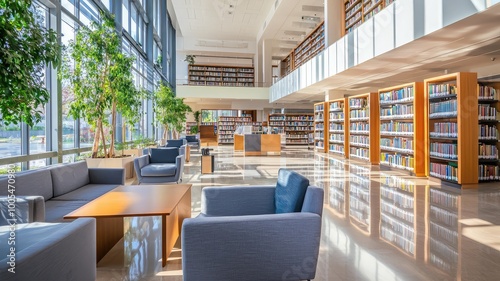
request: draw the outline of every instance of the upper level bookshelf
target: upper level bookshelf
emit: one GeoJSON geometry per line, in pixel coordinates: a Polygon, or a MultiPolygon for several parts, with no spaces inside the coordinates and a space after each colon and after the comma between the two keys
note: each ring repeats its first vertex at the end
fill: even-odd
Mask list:
{"type": "Polygon", "coordinates": [[[418,176],[425,176],[425,161],[424,144],[422,140],[424,139],[424,90],[422,82],[416,82],[378,90],[379,92],[380,116],[380,161],[381,165],[386,165],[410,171],[414,173],[418,176]]]}
{"type": "Polygon", "coordinates": [[[425,115],[427,119],[425,132],[429,133],[428,138],[425,138],[426,167],[426,174],[450,182],[460,184],[473,184],[478,183],[478,149],[471,149],[478,146],[478,110],[477,87],[477,73],[454,73],[425,80],[425,115]]]}
{"type": "Polygon", "coordinates": [[[365,21],[369,19],[386,7],[391,4],[395,0],[345,0],[343,9],[344,11],[344,29],[345,33],[349,33],[365,21]]]}
{"type": "Polygon", "coordinates": [[[225,66],[209,65],[190,65],[188,67],[188,81],[189,85],[208,86],[221,86],[244,87],[254,87],[254,67],[225,66]]]}
{"type": "Polygon", "coordinates": [[[328,152],[341,155],[345,157],[348,157],[349,145],[349,131],[348,120],[349,104],[347,98],[343,98],[330,101],[327,104],[329,108],[328,127],[328,141],[329,147],[328,152]]]}
{"type": "Polygon", "coordinates": [[[284,58],[281,62],[281,77],[285,76],[315,56],[325,48],[324,23],[325,22],[321,22],[314,30],[310,32],[301,43],[291,51],[289,55],[284,58]]]}
{"type": "Polygon", "coordinates": [[[322,102],[314,104],[314,146],[316,151],[326,152],[328,147],[328,136],[325,137],[325,133],[328,129],[325,125],[325,117],[328,116],[328,102],[322,102]]]}
{"type": "Polygon", "coordinates": [[[479,147],[479,168],[478,172],[479,176],[479,181],[496,181],[500,180],[500,164],[499,160],[500,138],[500,83],[482,83],[480,82],[478,86],[478,97],[479,147]]]}
{"type": "Polygon", "coordinates": [[[379,164],[379,105],[378,93],[368,93],[349,97],[348,100],[349,118],[349,158],[367,161],[373,164],[379,164]]]}

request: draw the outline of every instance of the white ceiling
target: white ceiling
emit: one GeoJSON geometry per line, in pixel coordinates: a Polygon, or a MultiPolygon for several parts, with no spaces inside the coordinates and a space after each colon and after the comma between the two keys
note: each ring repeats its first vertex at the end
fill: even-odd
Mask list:
{"type": "MultiPolygon", "coordinates": [[[[272,53],[274,58],[283,58],[295,47],[323,20],[323,0],[282,0],[278,10],[272,15],[272,23],[266,22],[269,13],[274,10],[277,0],[171,0],[172,8],[171,15],[177,23],[178,31],[186,38],[196,38],[198,41],[197,45],[217,48],[221,49],[219,54],[224,54],[224,48],[232,48],[231,56],[238,56],[234,49],[244,49],[250,40],[255,45],[261,38],[257,38],[262,29],[269,31],[262,34],[265,39],[272,39],[273,44],[272,53]],[[303,16],[319,17],[317,20],[302,19],[303,16]],[[267,24],[272,24],[271,29],[267,24]]],[[[204,55],[215,55],[214,51],[210,53],[205,52],[204,55]]],[[[247,53],[242,52],[241,56],[248,56],[247,53]]],[[[192,53],[201,54],[187,50],[183,50],[192,53]]]]}

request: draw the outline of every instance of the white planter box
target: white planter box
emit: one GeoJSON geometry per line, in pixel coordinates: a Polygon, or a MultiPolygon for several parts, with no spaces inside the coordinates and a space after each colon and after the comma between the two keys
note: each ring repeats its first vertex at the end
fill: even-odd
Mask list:
{"type": "Polygon", "coordinates": [[[87,158],[86,161],[89,168],[124,168],[125,172],[126,180],[134,177],[133,161],[137,156],[127,156],[129,157],[117,158],[87,158]]]}

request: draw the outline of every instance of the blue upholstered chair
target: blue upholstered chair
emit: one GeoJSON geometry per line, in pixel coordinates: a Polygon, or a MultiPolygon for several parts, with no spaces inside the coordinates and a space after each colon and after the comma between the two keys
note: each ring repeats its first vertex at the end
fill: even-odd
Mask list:
{"type": "Polygon", "coordinates": [[[151,148],[148,154],[142,156],[134,159],[134,165],[135,171],[139,184],[146,183],[164,183],[173,182],[178,183],[182,181],[182,175],[184,168],[185,157],[183,149],[175,147],[171,147],[167,148],[151,148]]]}
{"type": "Polygon", "coordinates": [[[199,150],[200,146],[200,139],[197,139],[195,135],[188,135],[183,138],[187,141],[187,145],[188,145],[193,148],[199,150]]]}
{"type": "Polygon", "coordinates": [[[298,173],[280,168],[277,186],[206,187],[202,189],[201,213],[198,217],[184,220],[182,227],[182,264],[184,281],[253,280],[306,280],[315,278],[321,231],[321,220],[324,194],[323,189],[309,185],[309,181],[298,173]]]}
{"type": "Polygon", "coordinates": [[[180,139],[176,140],[172,139],[171,140],[167,140],[165,147],[175,147],[179,148],[184,145],[187,145],[188,141],[184,139],[180,139]]]}

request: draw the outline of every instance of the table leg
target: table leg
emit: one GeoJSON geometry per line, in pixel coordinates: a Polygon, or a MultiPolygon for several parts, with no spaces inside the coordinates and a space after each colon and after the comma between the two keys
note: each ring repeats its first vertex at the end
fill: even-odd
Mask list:
{"type": "Polygon", "coordinates": [[[124,225],[122,217],[117,217],[115,218],[96,218],[96,259],[98,263],[114,246],[124,235],[124,225]]]}

